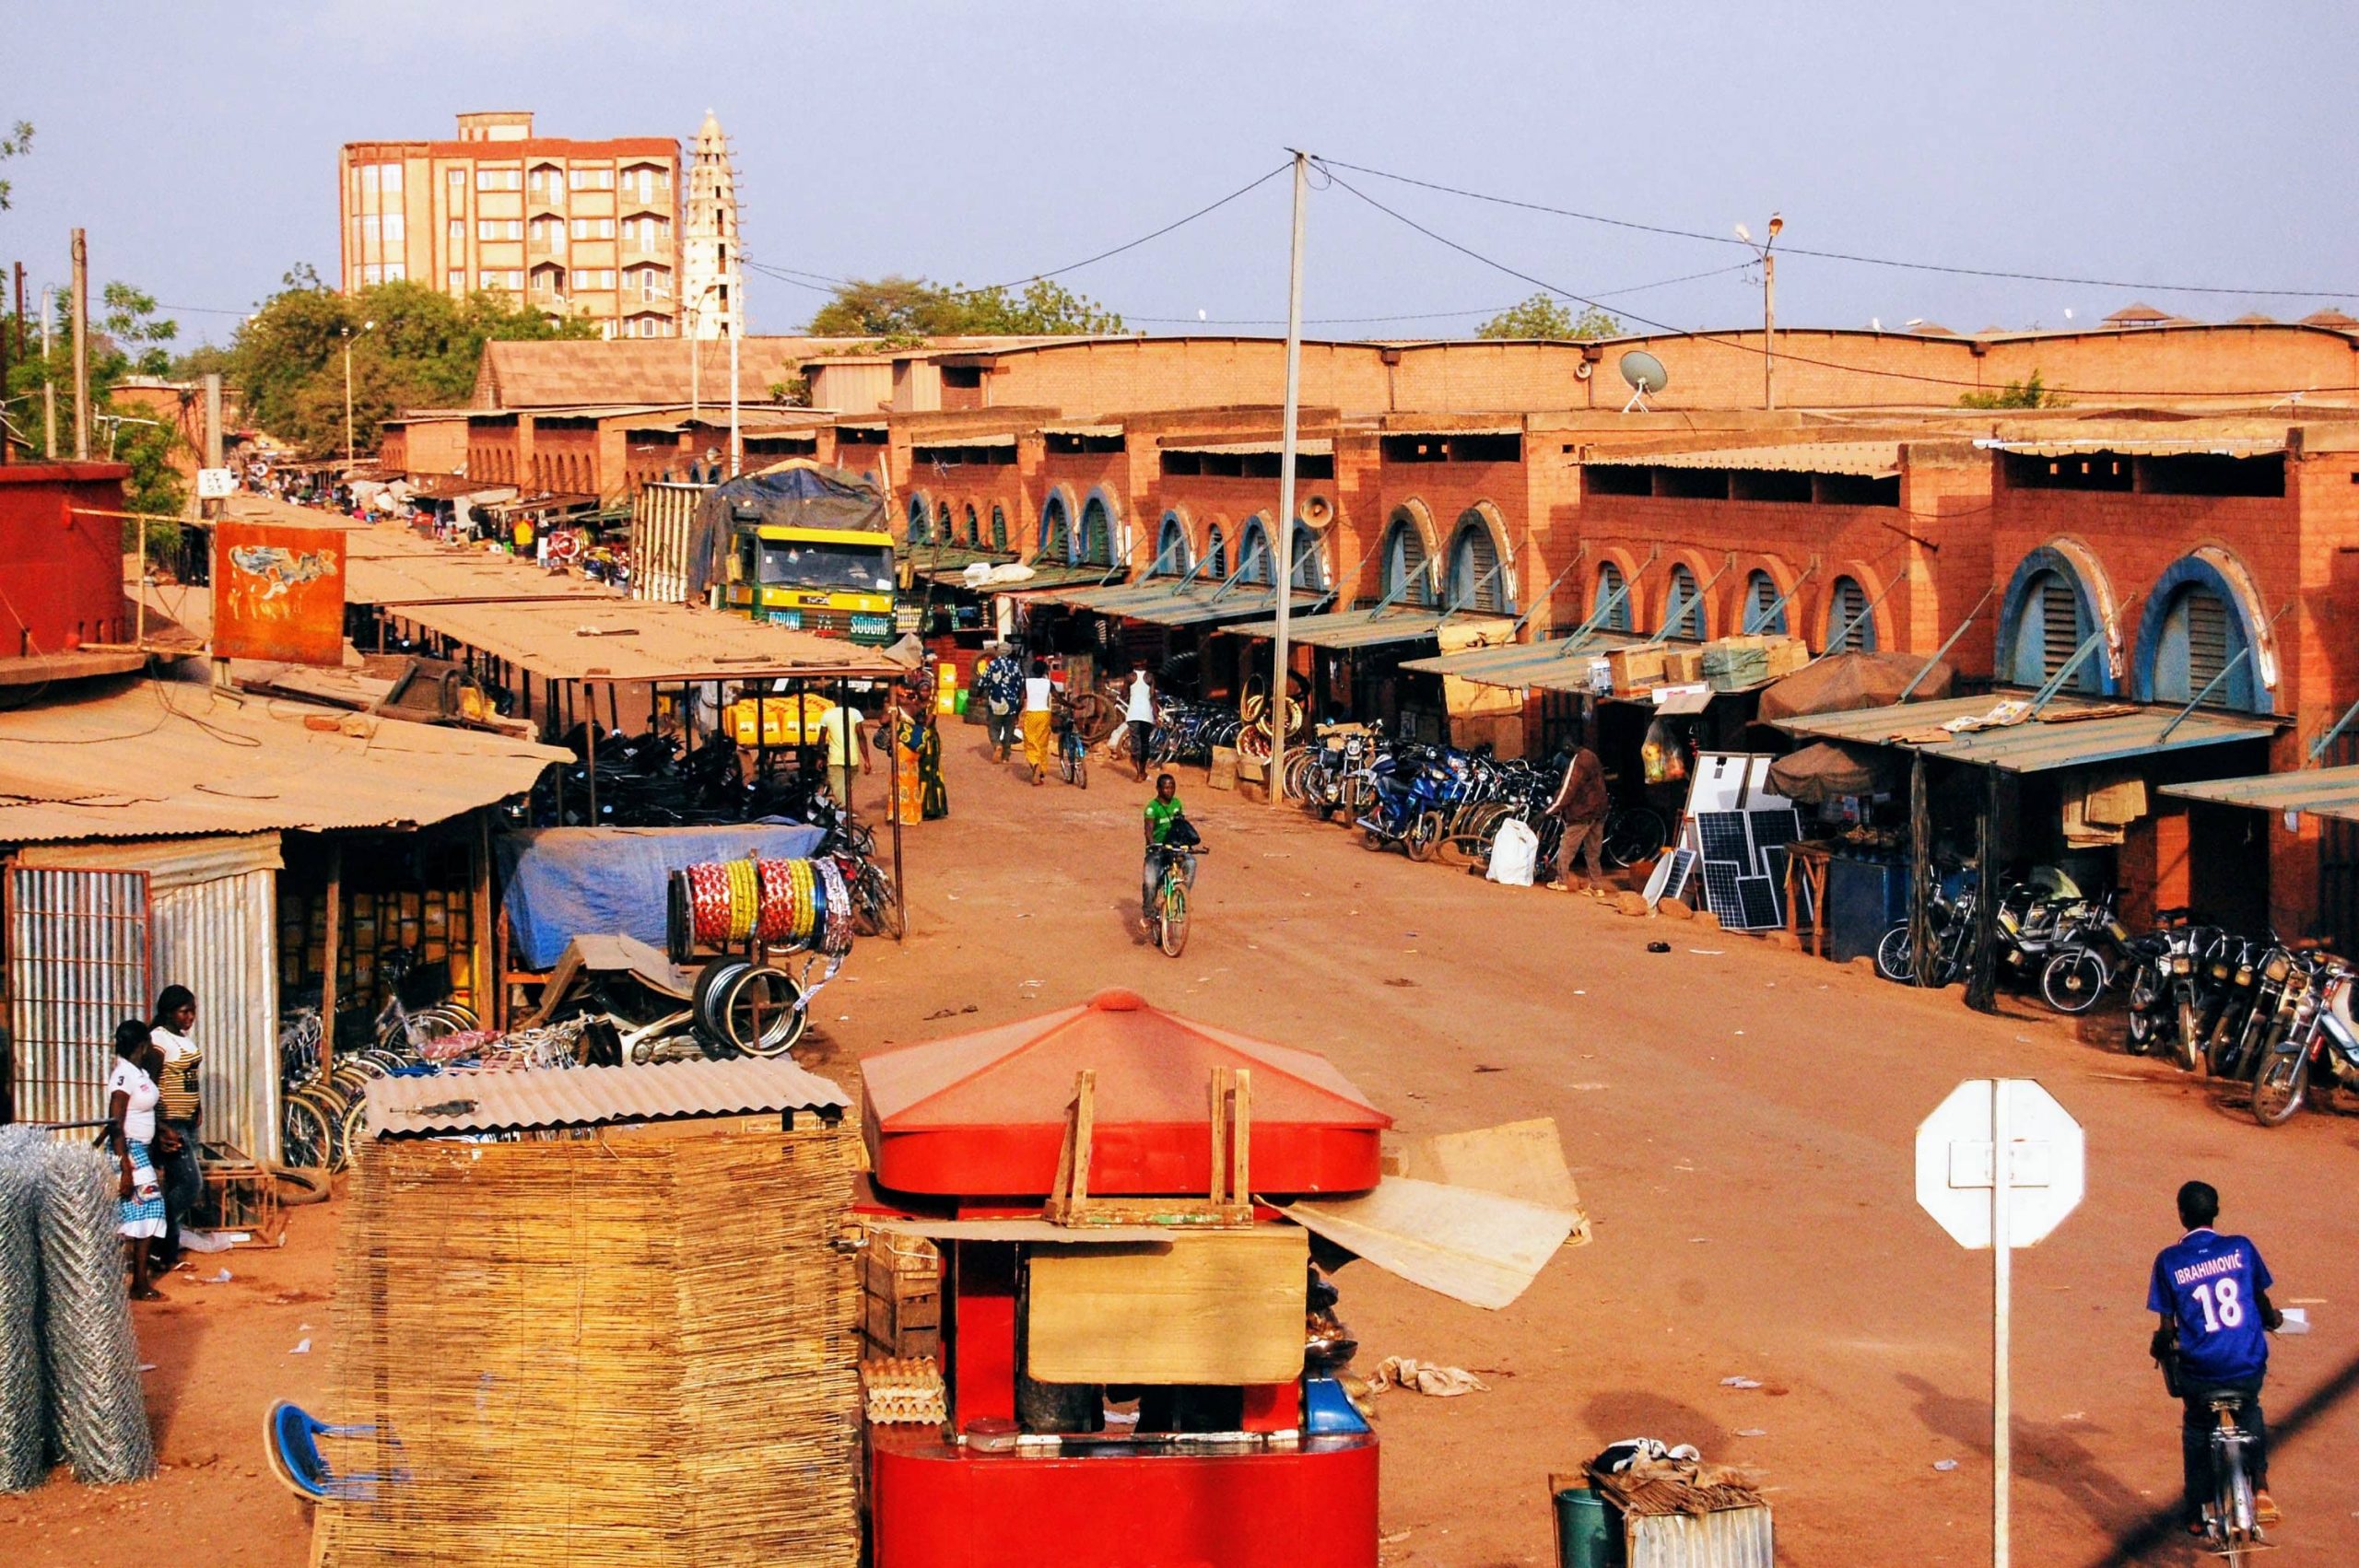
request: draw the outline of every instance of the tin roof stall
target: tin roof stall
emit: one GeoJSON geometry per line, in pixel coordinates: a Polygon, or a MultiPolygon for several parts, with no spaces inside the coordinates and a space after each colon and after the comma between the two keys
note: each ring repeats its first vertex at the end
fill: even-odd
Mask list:
{"type": "Polygon", "coordinates": [[[1115,990],[1036,1019],[867,1058],[863,1129],[872,1162],[871,1244],[921,1236],[941,1249],[940,1370],[895,1344],[871,1367],[868,1472],[876,1568],[946,1562],[1001,1568],[1039,1562],[1045,1539],[1068,1561],[1203,1562],[1240,1568],[1371,1568],[1377,1561],[1378,1441],[1334,1375],[1353,1351],[1322,1270],[1356,1255],[1468,1302],[1496,1308],[1514,1299],[1582,1223],[1551,1126],[1543,1123],[1532,1191],[1517,1195],[1384,1175],[1379,1140],[1391,1120],[1323,1058],[1195,1023],[1115,990]],[[877,1398],[888,1378],[898,1411],[877,1398]]]}
{"type": "MultiPolygon", "coordinates": [[[[2060,696],[2053,689],[2034,694],[2002,692],[1895,706],[1779,718],[1775,726],[1797,737],[1902,751],[1909,755],[1912,949],[1927,953],[1927,897],[1941,835],[1970,847],[1978,878],[1991,883],[2009,864],[2061,862],[2077,854],[2093,875],[2074,878],[2085,887],[2092,879],[2138,890],[2139,868],[2154,860],[2151,792],[2208,778],[2251,770],[2282,724],[2270,717],[2170,705],[2132,704],[2060,696]]],[[[1987,1010],[1995,982],[1996,899],[1979,898],[1969,1000],[1987,1010]]]]}

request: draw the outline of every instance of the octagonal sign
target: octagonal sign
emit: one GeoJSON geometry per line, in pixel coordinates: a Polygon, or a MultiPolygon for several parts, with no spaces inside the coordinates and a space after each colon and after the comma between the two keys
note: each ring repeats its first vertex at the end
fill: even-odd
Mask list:
{"type": "Polygon", "coordinates": [[[1992,1244],[1996,1094],[2004,1094],[2010,1151],[2008,1230],[2013,1248],[2030,1246],[2045,1237],[2079,1204],[2084,1189],[2084,1139],[2082,1128],[2041,1085],[2029,1080],[1971,1080],[1960,1084],[1918,1129],[1916,1169],[1918,1201],[1963,1247],[1987,1250],[1992,1244]]]}

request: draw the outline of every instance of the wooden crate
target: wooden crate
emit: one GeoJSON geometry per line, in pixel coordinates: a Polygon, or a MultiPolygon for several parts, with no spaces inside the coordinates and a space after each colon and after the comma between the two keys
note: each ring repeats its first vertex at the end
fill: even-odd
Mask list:
{"type": "Polygon", "coordinates": [[[862,1257],[861,1328],[868,1355],[908,1357],[939,1354],[941,1316],[941,1258],[933,1244],[922,1238],[879,1231],[872,1234],[862,1257]]]}

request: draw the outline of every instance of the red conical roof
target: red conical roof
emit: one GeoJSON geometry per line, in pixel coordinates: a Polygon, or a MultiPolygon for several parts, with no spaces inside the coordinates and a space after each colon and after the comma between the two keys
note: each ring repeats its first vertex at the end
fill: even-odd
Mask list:
{"type": "Polygon", "coordinates": [[[1374,1188],[1380,1177],[1379,1135],[1391,1121],[1321,1056],[1240,1036],[1149,1006],[1134,993],[1117,990],[1038,1018],[871,1056],[863,1062],[864,1129],[878,1186],[900,1192],[975,1198],[1045,1196],[1052,1187],[1077,1072],[1086,1068],[1096,1074],[1090,1192],[1108,1195],[1182,1195],[1204,1191],[1210,1181],[1208,1082],[1214,1067],[1250,1071],[1252,1190],[1261,1194],[1357,1191],[1374,1188]]]}

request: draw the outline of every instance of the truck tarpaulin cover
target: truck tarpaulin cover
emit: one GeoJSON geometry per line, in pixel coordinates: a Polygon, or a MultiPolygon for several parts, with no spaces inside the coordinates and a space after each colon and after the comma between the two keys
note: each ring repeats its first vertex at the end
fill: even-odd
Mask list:
{"type": "Polygon", "coordinates": [[[824,837],[820,828],[780,822],[703,827],[653,828],[555,828],[510,836],[501,841],[506,877],[506,903],[518,962],[534,970],[548,970],[576,936],[620,933],[639,939],[660,950],[666,942],[666,881],[670,872],[690,865],[746,858],[808,859],[824,837]]]}
{"type": "Polygon", "coordinates": [[[701,601],[711,584],[724,577],[727,548],[738,523],[890,533],[890,516],[881,491],[875,485],[846,471],[801,462],[792,462],[718,485],[698,501],[685,564],[686,586],[690,601],[701,601]]]}

